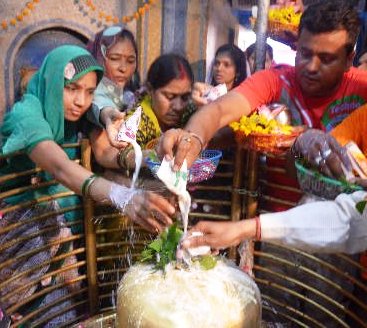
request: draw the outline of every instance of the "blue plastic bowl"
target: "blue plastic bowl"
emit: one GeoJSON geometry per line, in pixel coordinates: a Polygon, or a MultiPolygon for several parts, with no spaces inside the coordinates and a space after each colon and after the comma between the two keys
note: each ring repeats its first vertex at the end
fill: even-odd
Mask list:
{"type": "MultiPolygon", "coordinates": [[[[201,155],[193,164],[189,170],[188,183],[196,183],[207,180],[212,178],[218,166],[220,159],[222,155],[222,151],[218,150],[204,150],[201,155]]],[[[156,176],[156,174],[159,168],[161,163],[157,161],[155,161],[150,158],[146,158],[145,160],[152,173],[156,176]]]]}

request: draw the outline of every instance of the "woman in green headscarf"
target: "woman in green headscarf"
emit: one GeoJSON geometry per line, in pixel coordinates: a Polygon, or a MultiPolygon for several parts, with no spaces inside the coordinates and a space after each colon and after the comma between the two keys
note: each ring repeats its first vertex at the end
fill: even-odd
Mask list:
{"type": "MultiPolygon", "coordinates": [[[[32,168],[36,165],[44,169],[49,174],[42,179],[51,179],[50,175],[62,184],[78,194],[83,193],[98,202],[111,202],[118,206],[126,204],[126,196],[130,196],[130,202],[134,204],[134,210],[127,206],[126,211],[128,215],[141,225],[151,231],[162,230],[163,226],[171,222],[170,217],[174,209],[164,198],[149,192],[142,193],[136,192],[131,193],[126,187],[116,185],[100,177],[95,177],[92,173],[76,163],[72,160],[73,154],[68,153],[61,148],[60,144],[73,142],[77,141],[78,134],[81,130],[81,118],[92,105],[93,93],[103,74],[103,69],[87,51],[77,46],[61,46],[52,51],[45,59],[40,69],[33,77],[22,100],[15,104],[13,108],[5,117],[2,128],[3,142],[2,153],[6,154],[22,150],[26,154],[23,158],[15,157],[0,171],[0,175],[32,168]],[[158,210],[162,215],[158,216],[164,221],[159,223],[149,214],[151,210],[158,210]],[[125,197],[121,199],[114,199],[119,190],[125,197]],[[111,189],[116,192],[111,194],[111,189]]],[[[5,203],[14,203],[26,197],[30,199],[34,197],[34,192],[8,198],[5,203]]],[[[47,188],[46,194],[56,191],[61,191],[64,187],[58,185],[53,188],[47,188]]]]}
{"type": "MultiPolygon", "coordinates": [[[[62,149],[60,145],[77,141],[79,132],[83,131],[82,117],[91,107],[95,88],[103,75],[103,69],[85,49],[75,46],[68,45],[56,48],[48,54],[39,70],[32,78],[23,97],[5,117],[1,130],[3,139],[2,154],[8,154],[21,151],[22,155],[11,157],[0,166],[0,176],[32,169],[38,166],[45,172],[31,179],[37,183],[55,179],[60,183],[25,191],[19,188],[16,194],[7,194],[5,198],[0,199],[0,209],[4,211],[0,224],[0,264],[12,258],[16,260],[11,270],[7,267],[0,270],[0,307],[5,309],[30,296],[37,290],[52,283],[43,280],[36,286],[26,287],[28,282],[42,276],[49,268],[50,264],[45,265],[45,261],[58,254],[63,246],[50,247],[31,258],[18,259],[16,255],[25,249],[31,249],[52,243],[58,236],[70,233],[65,225],[65,218],[75,233],[79,227],[73,224],[75,211],[60,215],[44,220],[30,221],[33,214],[38,215],[47,208],[57,209],[74,205],[79,201],[78,196],[62,197],[54,201],[37,205],[30,208],[9,211],[9,207],[24,201],[39,199],[42,196],[50,196],[70,189],[77,194],[82,194],[98,202],[112,203],[124,211],[134,221],[150,231],[160,231],[167,225],[172,223],[171,218],[175,210],[167,200],[157,194],[151,192],[131,189],[96,176],[73,160],[76,156],[75,151],[62,149]],[[17,247],[8,247],[11,240],[56,226],[54,232],[28,239],[17,247]],[[38,267],[41,269],[23,274],[17,279],[11,280],[12,274],[38,267]],[[5,228],[17,222],[23,223],[11,230],[5,228]]],[[[1,183],[0,192],[31,184],[29,178],[24,176],[1,183]]]]}

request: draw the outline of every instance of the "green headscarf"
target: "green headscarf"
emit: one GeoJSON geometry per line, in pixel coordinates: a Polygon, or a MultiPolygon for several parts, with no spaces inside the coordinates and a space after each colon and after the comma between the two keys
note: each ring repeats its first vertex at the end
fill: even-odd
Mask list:
{"type": "Polygon", "coordinates": [[[91,71],[96,71],[98,76],[98,83],[103,75],[103,69],[94,59],[88,51],[80,47],[72,45],[65,45],[57,48],[50,52],[44,60],[40,68],[30,81],[28,86],[27,91],[22,100],[16,103],[10,113],[5,116],[4,122],[2,127],[3,143],[2,153],[5,154],[20,150],[24,150],[29,154],[38,143],[45,140],[53,140],[59,144],[64,143],[64,116],[63,95],[65,83],[66,84],[74,81],[91,71]],[[74,74],[69,75],[69,80],[64,77],[66,73],[65,69],[69,62],[74,62],[74,74]]]}
{"type": "MultiPolygon", "coordinates": [[[[64,109],[63,100],[64,86],[77,80],[91,71],[96,71],[99,83],[103,76],[103,70],[89,52],[77,46],[65,45],[55,49],[48,54],[39,70],[30,80],[27,91],[22,100],[16,103],[11,111],[6,114],[1,130],[3,137],[3,146],[1,152],[7,154],[22,150],[29,154],[40,141],[52,140],[59,144],[77,141],[77,123],[64,121],[64,109]]],[[[4,199],[9,204],[17,204],[22,201],[35,199],[43,195],[52,195],[69,190],[60,184],[50,186],[24,192],[4,199]]],[[[11,158],[0,169],[0,176],[11,173],[28,170],[36,166],[27,155],[22,155],[11,158]]],[[[0,191],[15,187],[29,184],[29,176],[11,180],[0,186],[0,191]]],[[[58,199],[57,201],[62,208],[76,205],[80,202],[77,195],[58,199]]],[[[65,212],[65,218],[69,222],[82,217],[82,213],[75,211],[65,212]]],[[[53,179],[47,172],[43,172],[38,175],[45,181],[53,179]]],[[[75,155],[75,148],[64,150],[72,160],[75,155]]],[[[80,232],[82,227],[78,225],[71,228],[73,232],[80,232]]]]}

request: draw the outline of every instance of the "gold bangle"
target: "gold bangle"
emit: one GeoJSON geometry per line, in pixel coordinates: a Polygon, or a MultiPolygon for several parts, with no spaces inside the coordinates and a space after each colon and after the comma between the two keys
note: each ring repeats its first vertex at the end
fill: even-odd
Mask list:
{"type": "Polygon", "coordinates": [[[92,175],[85,179],[83,183],[81,188],[81,192],[84,198],[89,196],[89,191],[90,187],[96,179],[99,176],[96,174],[92,174],[92,175]]]}
{"type": "Polygon", "coordinates": [[[189,134],[191,138],[194,138],[198,140],[200,145],[200,149],[199,153],[200,155],[205,148],[204,142],[203,141],[201,137],[195,133],[190,131],[188,131],[189,134]]]}

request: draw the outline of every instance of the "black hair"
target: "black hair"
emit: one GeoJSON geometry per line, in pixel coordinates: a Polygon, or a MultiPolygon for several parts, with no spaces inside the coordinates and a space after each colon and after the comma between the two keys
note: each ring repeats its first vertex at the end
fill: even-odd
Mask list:
{"type": "Polygon", "coordinates": [[[152,64],[151,64],[147,74],[147,86],[151,89],[156,90],[165,86],[173,80],[176,79],[181,79],[186,76],[191,82],[192,85],[194,81],[194,76],[191,68],[189,63],[186,58],[180,55],[171,53],[169,54],[164,54],[155,59],[152,64]]]}
{"type": "Polygon", "coordinates": [[[317,34],[345,29],[348,34],[348,42],[346,46],[347,54],[349,54],[353,51],[355,43],[356,43],[360,28],[360,19],[357,11],[350,2],[349,0],[322,0],[307,7],[301,17],[298,33],[301,34],[302,30],[305,29],[313,34],[317,34]]]}
{"type": "MultiPolygon", "coordinates": [[[[255,52],[256,44],[257,43],[253,43],[247,48],[245,52],[246,54],[247,59],[249,59],[254,52],[255,52]]],[[[269,54],[270,59],[273,60],[273,49],[270,45],[266,43],[266,53],[269,54]]]]}
{"type": "MultiPolygon", "coordinates": [[[[242,81],[246,79],[247,75],[246,70],[246,58],[244,53],[240,48],[233,44],[224,44],[218,48],[215,54],[215,58],[218,56],[222,54],[227,54],[232,60],[235,66],[235,74],[236,72],[235,79],[233,84],[233,88],[238,86],[242,81]]],[[[213,85],[217,85],[218,83],[212,78],[211,84],[213,85]]]]}

